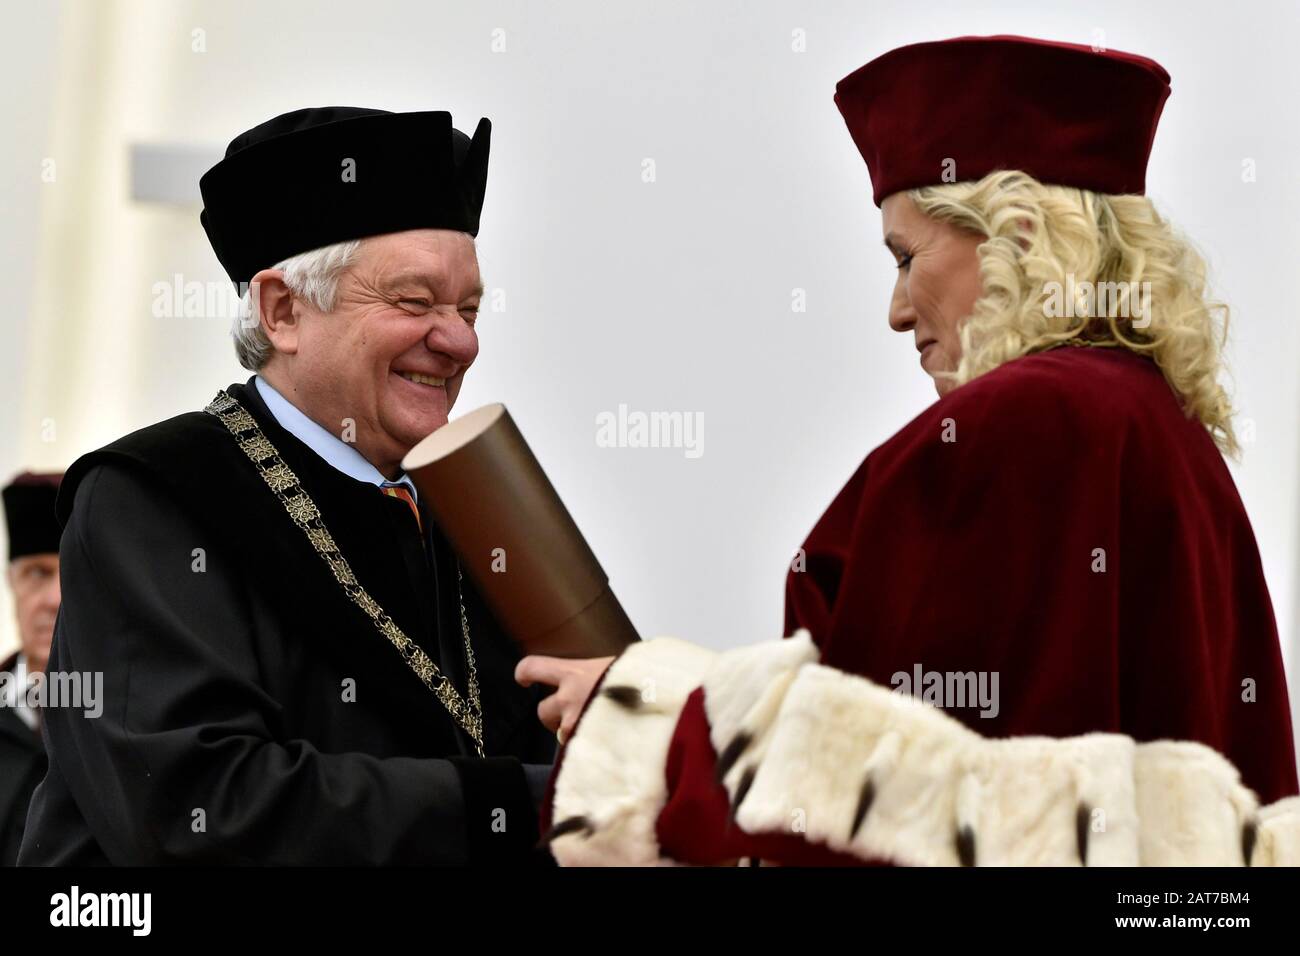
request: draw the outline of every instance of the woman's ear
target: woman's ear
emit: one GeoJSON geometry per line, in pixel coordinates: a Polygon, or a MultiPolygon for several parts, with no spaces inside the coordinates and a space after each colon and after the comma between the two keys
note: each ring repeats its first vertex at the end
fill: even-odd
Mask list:
{"type": "Polygon", "coordinates": [[[249,320],[258,322],[276,352],[291,354],[296,353],[300,328],[293,306],[293,294],[284,281],[283,271],[276,269],[263,269],[255,275],[250,284],[250,306],[252,313],[249,320]]]}

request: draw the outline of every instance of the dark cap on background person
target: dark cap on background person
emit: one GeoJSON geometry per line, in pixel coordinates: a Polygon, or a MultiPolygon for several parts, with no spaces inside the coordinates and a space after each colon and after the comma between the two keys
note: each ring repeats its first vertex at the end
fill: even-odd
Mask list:
{"type": "Polygon", "coordinates": [[[12,561],[19,558],[37,554],[58,553],[61,530],[56,518],[55,503],[62,473],[41,473],[25,472],[16,476],[2,491],[8,538],[8,559],[12,561]]]}

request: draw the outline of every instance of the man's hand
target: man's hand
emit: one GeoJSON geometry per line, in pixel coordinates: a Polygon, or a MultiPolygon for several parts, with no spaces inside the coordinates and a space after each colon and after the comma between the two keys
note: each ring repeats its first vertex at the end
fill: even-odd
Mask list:
{"type": "Polygon", "coordinates": [[[537,683],[555,687],[556,691],[545,699],[538,707],[538,717],[546,727],[556,733],[562,745],[576,726],[579,715],[597,683],[615,657],[571,659],[533,655],[522,659],[516,667],[515,678],[520,685],[527,687],[537,683]]]}

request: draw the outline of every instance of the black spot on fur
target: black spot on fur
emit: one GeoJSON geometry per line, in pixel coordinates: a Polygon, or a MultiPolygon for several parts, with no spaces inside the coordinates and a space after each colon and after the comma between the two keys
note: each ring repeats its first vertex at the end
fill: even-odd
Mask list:
{"type": "Polygon", "coordinates": [[[1077,850],[1080,862],[1083,866],[1087,866],[1087,857],[1090,827],[1091,809],[1085,804],[1080,802],[1076,814],[1076,830],[1077,850]]]}
{"type": "Polygon", "coordinates": [[[961,826],[958,830],[955,841],[957,852],[961,866],[966,867],[974,867],[976,863],[976,838],[972,829],[968,826],[961,826]]]}
{"type": "Polygon", "coordinates": [[[585,837],[595,832],[594,828],[590,821],[584,816],[575,816],[555,823],[547,833],[543,835],[538,844],[539,848],[546,846],[558,838],[574,833],[582,833],[585,837]]]}
{"type": "Polygon", "coordinates": [[[603,695],[618,705],[630,710],[638,710],[643,702],[642,694],[637,688],[627,685],[617,685],[607,687],[602,690],[603,695]]]}
{"type": "Polygon", "coordinates": [[[729,771],[752,742],[752,735],[747,732],[741,731],[732,739],[719,756],[716,764],[715,775],[716,782],[721,784],[729,771]]]}
{"type": "Polygon", "coordinates": [[[731,818],[734,819],[741,804],[747,795],[753,783],[756,772],[755,768],[751,767],[745,770],[737,787],[731,806],[731,818]]]}
{"type": "Polygon", "coordinates": [[[873,779],[868,778],[862,786],[852,822],[849,838],[851,840],[857,835],[875,799],[875,788],[873,779]]]}
{"type": "Polygon", "coordinates": [[[1243,826],[1242,839],[1242,847],[1244,862],[1248,868],[1252,865],[1252,858],[1257,836],[1257,823],[1252,819],[1243,826]]]}

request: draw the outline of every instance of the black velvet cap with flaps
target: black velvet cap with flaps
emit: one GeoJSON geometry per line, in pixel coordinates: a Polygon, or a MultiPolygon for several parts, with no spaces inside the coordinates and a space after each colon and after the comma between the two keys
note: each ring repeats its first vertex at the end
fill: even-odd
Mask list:
{"type": "Polygon", "coordinates": [[[199,179],[204,206],[200,219],[217,257],[236,286],[250,282],[253,275],[289,257],[335,243],[387,233],[423,228],[450,229],[477,236],[486,183],[491,131],[490,120],[481,118],[472,139],[453,127],[450,112],[393,112],[349,107],[326,107],[300,110],[278,116],[234,138],[224,158],[199,179]]]}

